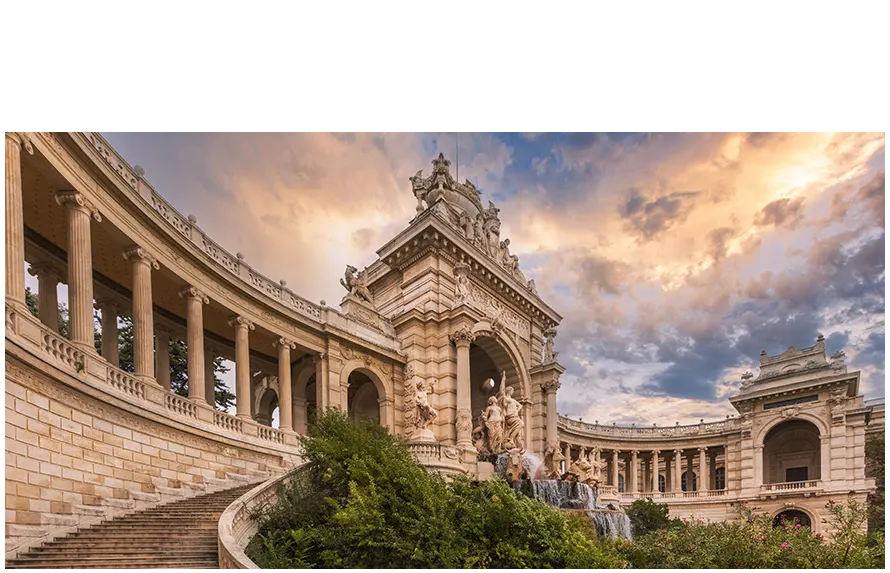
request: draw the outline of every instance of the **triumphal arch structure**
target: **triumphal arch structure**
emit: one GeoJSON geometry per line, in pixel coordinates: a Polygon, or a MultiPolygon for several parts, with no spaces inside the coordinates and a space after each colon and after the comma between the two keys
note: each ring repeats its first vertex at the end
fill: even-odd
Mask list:
{"type": "Polygon", "coordinates": [[[345,292],[339,308],[305,299],[281,281],[261,275],[240,253],[232,253],[200,229],[199,216],[180,214],[149,182],[143,169],[129,165],[98,133],[5,133],[6,535],[8,557],[87,525],[171,501],[250,483],[269,484],[300,461],[298,441],[315,410],[338,407],[357,419],[370,417],[404,439],[419,461],[438,471],[484,479],[492,475],[492,458],[504,452],[526,452],[544,460],[550,478],[579,464],[597,469],[601,497],[619,505],[646,494],[666,500],[674,511],[729,518],[729,504],[752,497],[813,512],[806,502],[850,491],[861,497],[874,485],[863,474],[863,435],[884,410],[862,403],[856,372],[847,373],[839,356],[826,361],[821,339],[813,348],[762,358],[759,377],[748,376],[733,401],[740,414],[727,420],[673,428],[600,426],[557,416],[556,395],[563,370],[553,345],[561,318],[539,295],[501,231],[499,209],[468,181],[456,181],[443,154],[405,183],[416,199],[416,212],[403,231],[377,250],[378,259],[366,268],[347,267],[340,281],[345,292]],[[225,412],[216,401],[214,363],[222,358],[235,362],[235,407],[225,412]],[[171,382],[171,348],[186,349],[186,391],[176,393],[171,382]],[[132,321],[131,360],[123,361],[118,331],[121,316],[132,321]],[[25,273],[37,278],[37,309],[28,306],[25,273]],[[67,284],[68,301],[58,301],[58,284],[67,284]],[[59,302],[66,302],[67,317],[60,316],[59,302]]]}

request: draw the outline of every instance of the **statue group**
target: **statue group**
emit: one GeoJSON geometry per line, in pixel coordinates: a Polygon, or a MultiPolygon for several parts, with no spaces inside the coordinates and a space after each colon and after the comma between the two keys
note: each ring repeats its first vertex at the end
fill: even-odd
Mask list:
{"type": "Polygon", "coordinates": [[[481,414],[479,423],[473,431],[473,442],[480,455],[490,456],[513,450],[525,451],[524,424],[521,417],[522,405],[513,397],[514,389],[506,386],[506,372],[503,372],[498,395],[489,397],[485,408],[481,414]]]}
{"type": "Polygon", "coordinates": [[[435,441],[434,435],[428,428],[429,424],[438,416],[438,412],[429,402],[427,394],[434,391],[432,385],[427,386],[423,379],[414,375],[413,368],[409,365],[406,369],[404,378],[405,390],[405,419],[406,429],[410,440],[435,441]]]}

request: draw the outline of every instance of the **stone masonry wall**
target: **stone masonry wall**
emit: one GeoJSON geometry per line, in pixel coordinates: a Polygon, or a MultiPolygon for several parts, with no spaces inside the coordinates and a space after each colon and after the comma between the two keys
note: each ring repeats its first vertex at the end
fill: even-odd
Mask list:
{"type": "Polygon", "coordinates": [[[194,432],[185,431],[146,416],[141,416],[92,397],[22,363],[7,352],[5,388],[6,470],[5,474],[7,558],[39,542],[118,514],[188,496],[264,479],[287,469],[294,461],[283,456],[228,444],[194,432]]]}

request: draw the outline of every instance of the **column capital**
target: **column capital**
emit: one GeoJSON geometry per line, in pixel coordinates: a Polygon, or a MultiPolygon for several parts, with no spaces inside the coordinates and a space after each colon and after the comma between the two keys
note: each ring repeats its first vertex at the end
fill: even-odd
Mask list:
{"type": "Polygon", "coordinates": [[[285,337],[282,337],[273,343],[273,347],[277,348],[284,347],[290,349],[295,349],[296,347],[295,343],[291,340],[285,337]]]}
{"type": "Polygon", "coordinates": [[[123,251],[123,258],[126,260],[145,264],[156,270],[160,268],[156,258],[145,249],[137,245],[133,245],[123,251]]]}
{"type": "Polygon", "coordinates": [[[234,315],[229,319],[228,324],[237,328],[242,328],[251,330],[255,330],[255,326],[253,322],[246,318],[242,316],[238,315],[234,315]]]}
{"type": "Polygon", "coordinates": [[[661,454],[661,450],[655,449],[651,451],[653,455],[657,455],[661,454]]]}
{"type": "Polygon", "coordinates": [[[317,365],[320,362],[327,358],[328,354],[324,352],[322,352],[312,357],[313,363],[317,365]]]}
{"type": "Polygon", "coordinates": [[[200,300],[204,304],[209,304],[210,300],[208,296],[204,292],[193,286],[187,286],[179,292],[179,296],[185,299],[196,299],[200,300]]]}
{"type": "Polygon", "coordinates": [[[639,450],[631,450],[631,453],[633,457],[637,457],[640,452],[639,450]]]}
{"type": "Polygon", "coordinates": [[[11,140],[22,147],[28,154],[33,155],[34,151],[30,136],[27,132],[5,132],[6,138],[11,140]]]}
{"type": "Polygon", "coordinates": [[[542,390],[545,394],[554,393],[562,386],[558,379],[552,379],[541,382],[541,386],[542,390]]]}
{"type": "Polygon", "coordinates": [[[467,346],[474,341],[476,337],[470,328],[465,325],[449,334],[449,339],[457,345],[467,344],[467,346]]]}
{"type": "Polygon", "coordinates": [[[61,206],[71,209],[86,211],[93,218],[98,222],[102,222],[102,217],[98,210],[89,198],[79,191],[73,190],[60,190],[55,193],[56,202],[61,206]]]}
{"type": "Polygon", "coordinates": [[[708,448],[706,447],[698,447],[697,449],[700,453],[704,453],[707,452],[708,448]]]}
{"type": "Polygon", "coordinates": [[[30,264],[28,272],[31,276],[55,279],[56,282],[60,282],[65,274],[61,266],[52,261],[39,261],[30,264]]]}
{"type": "Polygon", "coordinates": [[[682,448],[676,448],[678,449],[674,449],[673,452],[676,455],[681,456],[683,451],[682,448]]]}

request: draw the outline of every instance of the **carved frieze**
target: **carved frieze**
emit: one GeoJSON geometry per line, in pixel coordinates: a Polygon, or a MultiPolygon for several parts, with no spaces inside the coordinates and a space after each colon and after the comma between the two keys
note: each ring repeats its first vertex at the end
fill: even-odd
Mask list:
{"type": "Polygon", "coordinates": [[[522,317],[502,303],[483,288],[471,282],[468,284],[469,294],[466,300],[470,306],[483,312],[492,322],[493,331],[497,327],[505,327],[511,330],[523,339],[528,339],[531,327],[529,321],[522,317]]]}

